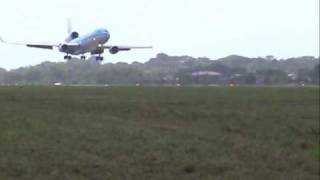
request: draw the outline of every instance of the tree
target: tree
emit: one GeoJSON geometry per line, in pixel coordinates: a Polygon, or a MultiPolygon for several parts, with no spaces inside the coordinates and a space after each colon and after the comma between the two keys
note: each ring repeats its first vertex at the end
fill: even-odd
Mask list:
{"type": "Polygon", "coordinates": [[[312,76],[313,82],[314,84],[318,84],[319,86],[320,82],[319,84],[320,79],[319,81],[320,77],[319,78],[320,74],[320,64],[319,64],[315,66],[313,72],[312,76]]]}
{"type": "Polygon", "coordinates": [[[4,82],[4,77],[7,72],[5,69],[1,68],[0,69],[0,84],[3,84],[4,82]]]}

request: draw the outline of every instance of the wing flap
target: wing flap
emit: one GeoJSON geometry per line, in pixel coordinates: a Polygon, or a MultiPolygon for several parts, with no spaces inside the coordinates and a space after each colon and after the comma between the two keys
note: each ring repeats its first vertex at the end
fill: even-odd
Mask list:
{"type": "Polygon", "coordinates": [[[47,45],[42,45],[30,44],[26,44],[27,47],[36,48],[47,49],[52,50],[53,48],[53,46],[47,45]]]}
{"type": "Polygon", "coordinates": [[[152,47],[150,46],[121,46],[113,45],[115,46],[109,45],[108,46],[104,46],[104,49],[112,49],[110,48],[116,47],[121,51],[128,51],[132,49],[152,49],[152,47]]]}

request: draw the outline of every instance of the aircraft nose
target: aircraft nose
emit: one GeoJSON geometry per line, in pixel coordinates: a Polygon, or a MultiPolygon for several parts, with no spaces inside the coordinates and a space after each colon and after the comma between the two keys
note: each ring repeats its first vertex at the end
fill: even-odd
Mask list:
{"type": "Polygon", "coordinates": [[[105,34],[106,38],[109,39],[110,38],[110,34],[106,29],[105,34]]]}
{"type": "Polygon", "coordinates": [[[110,36],[109,32],[106,32],[105,35],[108,40],[110,37],[110,36]]]}

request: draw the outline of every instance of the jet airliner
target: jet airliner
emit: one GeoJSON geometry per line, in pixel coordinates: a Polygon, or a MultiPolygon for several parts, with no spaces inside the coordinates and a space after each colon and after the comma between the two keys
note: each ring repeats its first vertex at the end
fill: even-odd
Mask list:
{"type": "Polygon", "coordinates": [[[42,43],[9,43],[5,41],[0,37],[0,42],[9,44],[18,45],[24,45],[28,47],[35,48],[47,49],[51,50],[57,48],[60,52],[65,53],[64,59],[69,60],[72,58],[71,55],[81,55],[81,61],[86,59],[85,53],[91,53],[91,55],[95,55],[96,61],[103,61],[104,58],[101,56],[107,48],[111,54],[116,54],[121,51],[128,51],[132,49],[148,49],[153,47],[147,46],[124,46],[110,45],[106,45],[110,38],[110,32],[106,29],[98,29],[92,32],[82,36],[80,36],[78,32],[72,30],[70,22],[68,25],[68,36],[63,43],[58,44],[42,43]]]}

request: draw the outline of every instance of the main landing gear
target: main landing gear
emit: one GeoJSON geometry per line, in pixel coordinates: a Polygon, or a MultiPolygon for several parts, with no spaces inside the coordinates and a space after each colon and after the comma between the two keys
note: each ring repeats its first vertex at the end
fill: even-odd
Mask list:
{"type": "Polygon", "coordinates": [[[103,57],[99,55],[100,56],[96,56],[96,61],[103,61],[104,59],[104,57],[103,57]]]}
{"type": "Polygon", "coordinates": [[[86,60],[86,56],[83,55],[79,58],[81,58],[81,60],[86,60]]]}
{"type": "MultiPolygon", "coordinates": [[[[71,60],[72,58],[72,56],[68,55],[64,56],[64,59],[67,60],[71,60]]],[[[83,55],[79,58],[82,60],[86,60],[86,56],[83,55]]]]}
{"type": "Polygon", "coordinates": [[[67,60],[71,60],[72,57],[68,55],[67,55],[63,57],[65,58],[63,59],[67,60]]]}
{"type": "MultiPolygon", "coordinates": [[[[100,54],[99,56],[96,56],[95,59],[97,61],[103,61],[104,60],[104,56],[103,58],[100,54]]],[[[71,60],[72,58],[72,56],[68,55],[64,56],[64,59],[67,60],[71,60]]],[[[86,56],[83,55],[81,56],[80,57],[81,60],[86,60],[86,56]]]]}

